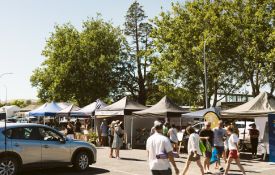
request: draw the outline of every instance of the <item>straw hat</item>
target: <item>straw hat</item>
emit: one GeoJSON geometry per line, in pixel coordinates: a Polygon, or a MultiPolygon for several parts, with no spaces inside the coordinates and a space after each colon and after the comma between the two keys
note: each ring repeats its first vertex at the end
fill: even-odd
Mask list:
{"type": "Polygon", "coordinates": [[[116,121],[112,121],[109,125],[109,127],[114,127],[116,123],[116,121]]]}
{"type": "Polygon", "coordinates": [[[116,120],[115,122],[115,126],[118,126],[122,124],[123,122],[119,120],[116,120]]]}

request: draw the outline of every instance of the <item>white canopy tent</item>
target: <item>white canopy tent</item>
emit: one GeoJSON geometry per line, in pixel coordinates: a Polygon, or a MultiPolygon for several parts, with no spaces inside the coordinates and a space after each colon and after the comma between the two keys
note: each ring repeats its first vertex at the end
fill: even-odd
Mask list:
{"type": "Polygon", "coordinates": [[[275,113],[275,97],[271,95],[266,92],[263,92],[248,102],[234,108],[226,110],[221,112],[221,117],[224,118],[232,118],[249,119],[253,119],[257,117],[267,117],[267,115],[271,113],[275,113]]]}
{"type": "Polygon", "coordinates": [[[107,106],[104,102],[99,99],[96,100],[96,101],[78,110],[72,110],[71,113],[72,116],[93,116],[96,110],[99,109],[103,108],[107,106]]]}
{"type": "Polygon", "coordinates": [[[20,107],[19,107],[15,105],[10,105],[12,106],[5,106],[1,107],[3,111],[7,112],[6,113],[6,117],[8,118],[13,117],[16,113],[20,111],[20,107]]]}
{"type": "Polygon", "coordinates": [[[260,138],[263,139],[264,137],[265,130],[267,121],[268,121],[268,114],[275,113],[275,97],[267,92],[263,92],[251,100],[237,107],[227,110],[221,112],[221,118],[228,118],[242,120],[250,119],[254,119],[258,129],[259,129],[260,133],[260,138]]]}

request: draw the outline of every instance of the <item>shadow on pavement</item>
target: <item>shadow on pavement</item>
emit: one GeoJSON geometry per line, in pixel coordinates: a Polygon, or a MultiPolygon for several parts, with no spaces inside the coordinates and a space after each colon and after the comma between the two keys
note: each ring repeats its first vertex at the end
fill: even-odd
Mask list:
{"type": "MultiPolygon", "coordinates": [[[[246,173],[256,173],[256,174],[261,172],[253,171],[245,170],[246,173]]],[[[230,172],[240,172],[241,174],[239,175],[243,175],[242,174],[240,170],[231,170],[230,168],[230,172]]],[[[229,175],[234,175],[232,173],[229,175]]]]}
{"type": "Polygon", "coordinates": [[[90,174],[96,175],[108,173],[111,172],[108,170],[99,168],[91,167],[86,170],[87,171],[79,172],[74,169],[75,168],[69,167],[60,167],[58,168],[42,169],[30,170],[26,170],[20,173],[19,175],[50,175],[48,174],[53,175],[92,175],[90,174]]]}
{"type": "Polygon", "coordinates": [[[121,158],[121,160],[134,161],[147,161],[145,160],[139,159],[131,158],[121,158]]]}

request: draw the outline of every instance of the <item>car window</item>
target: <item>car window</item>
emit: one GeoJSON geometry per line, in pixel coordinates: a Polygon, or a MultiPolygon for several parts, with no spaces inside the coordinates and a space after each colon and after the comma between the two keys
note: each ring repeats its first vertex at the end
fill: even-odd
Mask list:
{"type": "Polygon", "coordinates": [[[11,129],[7,129],[9,130],[3,131],[3,135],[6,135],[7,138],[11,138],[12,134],[12,130],[11,129]]]}
{"type": "Polygon", "coordinates": [[[9,138],[13,139],[17,139],[32,140],[39,140],[40,138],[38,134],[37,129],[34,127],[18,127],[20,128],[15,128],[11,129],[11,137],[9,138]]]}
{"type": "Polygon", "coordinates": [[[41,136],[42,140],[47,141],[60,141],[62,139],[61,135],[60,135],[56,132],[55,131],[48,128],[39,128],[39,132],[41,136]]]}

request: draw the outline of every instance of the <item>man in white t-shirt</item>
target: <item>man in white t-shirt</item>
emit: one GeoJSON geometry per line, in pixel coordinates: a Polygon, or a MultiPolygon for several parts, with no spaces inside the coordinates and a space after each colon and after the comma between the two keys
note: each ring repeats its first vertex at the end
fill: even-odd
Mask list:
{"type": "Polygon", "coordinates": [[[146,145],[146,149],[148,152],[149,164],[152,175],[172,175],[171,167],[169,161],[171,162],[175,170],[176,174],[179,174],[179,171],[174,160],[173,153],[173,149],[171,144],[168,138],[162,135],[162,123],[158,121],[154,122],[155,133],[151,136],[148,139],[146,145]],[[168,159],[158,159],[157,156],[158,155],[165,153],[168,155],[168,159]]]}

